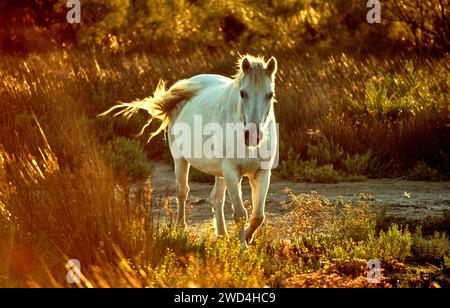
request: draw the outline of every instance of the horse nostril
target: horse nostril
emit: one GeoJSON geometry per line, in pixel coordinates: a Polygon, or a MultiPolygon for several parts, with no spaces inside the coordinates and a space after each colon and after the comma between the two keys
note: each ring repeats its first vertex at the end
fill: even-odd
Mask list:
{"type": "Polygon", "coordinates": [[[258,143],[263,139],[264,135],[262,131],[260,130],[258,130],[257,141],[258,143]]]}
{"type": "Polygon", "coordinates": [[[261,141],[263,137],[263,134],[261,130],[255,127],[249,127],[244,130],[244,136],[245,144],[248,146],[257,146],[261,141]]]}

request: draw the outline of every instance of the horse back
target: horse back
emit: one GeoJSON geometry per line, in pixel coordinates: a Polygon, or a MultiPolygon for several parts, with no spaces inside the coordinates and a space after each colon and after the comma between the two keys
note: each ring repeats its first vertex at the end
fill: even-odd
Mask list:
{"type": "Polygon", "coordinates": [[[221,75],[211,74],[202,74],[191,77],[188,81],[193,83],[197,83],[201,84],[204,88],[208,88],[218,86],[225,86],[233,82],[233,80],[227,77],[221,75]]]}

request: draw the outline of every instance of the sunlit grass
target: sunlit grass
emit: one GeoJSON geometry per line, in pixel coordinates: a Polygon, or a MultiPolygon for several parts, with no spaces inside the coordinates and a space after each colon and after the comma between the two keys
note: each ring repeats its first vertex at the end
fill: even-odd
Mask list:
{"type": "MultiPolygon", "coordinates": [[[[24,57],[10,55],[0,60],[0,244],[0,286],[74,286],[67,283],[65,263],[71,258],[80,259],[82,266],[82,287],[277,287],[331,285],[342,286],[368,286],[360,258],[383,246],[389,253],[385,261],[386,278],[380,286],[392,284],[393,267],[401,267],[395,274],[407,272],[409,255],[399,255],[396,243],[404,243],[405,229],[388,230],[381,236],[375,232],[375,219],[366,204],[333,203],[316,194],[300,196],[291,195],[290,214],[278,221],[271,221],[258,233],[253,246],[244,252],[235,240],[216,239],[210,232],[200,236],[192,232],[179,232],[170,224],[166,227],[152,213],[152,206],[163,206],[145,196],[129,199],[129,180],[116,174],[114,163],[109,162],[105,144],[118,138],[133,138],[144,119],[138,116],[130,121],[96,119],[96,115],[119,101],[129,101],[150,95],[161,77],[170,82],[204,72],[233,74],[236,54],[227,54],[222,58],[200,53],[167,61],[164,56],[87,54],[69,51],[24,57]],[[364,249],[370,243],[372,250],[364,249]]],[[[356,117],[346,108],[357,102],[365,103],[366,85],[373,77],[390,73],[400,79],[405,63],[371,58],[360,62],[345,55],[335,55],[322,60],[317,56],[279,55],[280,73],[277,82],[277,117],[282,127],[281,140],[287,140],[296,160],[315,160],[318,165],[345,170],[377,170],[391,167],[385,162],[366,162],[367,149],[398,159],[415,161],[415,152],[426,157],[440,151],[446,154],[442,115],[419,107],[404,120],[385,124],[356,117]],[[329,139],[319,141],[308,135],[308,129],[329,139]],[[416,152],[401,150],[411,142],[416,152]]],[[[444,59],[438,59],[428,65],[417,63],[419,76],[435,91],[430,99],[440,106],[447,97],[443,90],[448,83],[429,68],[444,71],[444,59]]],[[[437,264],[448,262],[448,254],[434,253],[433,247],[417,240],[417,247],[409,247],[437,264]]],[[[161,158],[167,155],[163,139],[145,145],[148,158],[161,158]]],[[[394,89],[391,84],[380,83],[373,91],[394,89]]],[[[427,281],[412,280],[404,284],[426,286],[427,281]]],[[[438,249],[446,235],[437,235],[435,241],[438,249]]],[[[327,169],[326,175],[336,176],[335,169],[327,169]]],[[[439,269],[429,275],[442,275],[439,269]]],[[[435,165],[443,173],[446,167],[435,165]]],[[[417,79],[412,84],[423,86],[417,79]]],[[[307,175],[323,177],[315,172],[307,175]]]]}

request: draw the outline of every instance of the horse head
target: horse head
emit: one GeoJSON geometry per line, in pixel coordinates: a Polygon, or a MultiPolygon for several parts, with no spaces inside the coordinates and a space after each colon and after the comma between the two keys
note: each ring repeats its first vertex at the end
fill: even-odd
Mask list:
{"type": "Polygon", "coordinates": [[[260,58],[254,58],[250,56],[245,56],[240,61],[240,86],[239,90],[241,111],[244,123],[244,130],[245,144],[248,146],[258,146],[264,136],[264,131],[269,114],[272,110],[274,101],[275,81],[275,76],[277,69],[277,61],[273,56],[266,62],[260,58]]]}

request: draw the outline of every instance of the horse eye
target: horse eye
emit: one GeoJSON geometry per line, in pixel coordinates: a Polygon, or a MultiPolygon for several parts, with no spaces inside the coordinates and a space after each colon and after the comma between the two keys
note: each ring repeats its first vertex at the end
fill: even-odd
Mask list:
{"type": "Polygon", "coordinates": [[[247,98],[247,93],[245,91],[241,90],[240,93],[241,98],[243,99],[247,98]]]}
{"type": "Polygon", "coordinates": [[[273,97],[273,92],[271,92],[267,94],[267,99],[272,99],[273,97]]]}

